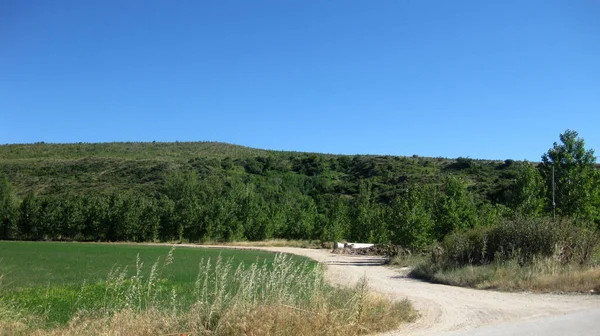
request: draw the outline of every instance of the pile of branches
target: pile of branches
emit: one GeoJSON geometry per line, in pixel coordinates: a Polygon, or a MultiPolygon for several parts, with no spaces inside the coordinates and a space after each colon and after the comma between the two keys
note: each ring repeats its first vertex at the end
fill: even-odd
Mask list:
{"type": "Polygon", "coordinates": [[[410,254],[410,252],[406,249],[396,245],[387,244],[385,245],[375,245],[370,247],[362,248],[350,248],[352,247],[337,248],[332,251],[332,253],[340,254],[357,255],[380,256],[384,256],[389,257],[401,254],[410,254]]]}

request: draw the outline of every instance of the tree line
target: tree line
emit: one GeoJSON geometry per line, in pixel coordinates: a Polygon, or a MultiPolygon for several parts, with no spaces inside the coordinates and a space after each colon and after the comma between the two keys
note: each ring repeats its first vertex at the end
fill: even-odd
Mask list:
{"type": "MultiPolygon", "coordinates": [[[[393,194],[381,193],[377,185],[366,176],[353,181],[354,194],[332,189],[322,176],[325,172],[316,155],[292,162],[303,174],[287,174],[279,176],[265,176],[264,172],[277,167],[279,163],[268,158],[248,161],[245,169],[254,173],[247,175],[228,173],[234,163],[225,160],[221,161],[222,174],[207,174],[202,171],[209,169],[202,160],[197,161],[196,168],[171,172],[162,182],[159,189],[151,194],[131,190],[127,192],[45,195],[31,193],[19,200],[7,176],[0,177],[0,239],[106,241],[222,241],[261,240],[275,238],[332,241],[346,240],[396,244],[415,249],[420,249],[454,232],[485,226],[493,226],[506,219],[518,216],[539,217],[552,215],[552,172],[554,168],[556,215],[586,222],[600,223],[600,178],[593,150],[586,150],[584,142],[575,131],[567,130],[544,156],[538,166],[527,162],[520,164],[513,182],[504,190],[501,200],[479,198],[473,190],[476,185],[466,177],[448,175],[439,183],[413,183],[403,181],[393,194]]],[[[470,160],[456,160],[460,164],[469,169],[470,160]]]]}

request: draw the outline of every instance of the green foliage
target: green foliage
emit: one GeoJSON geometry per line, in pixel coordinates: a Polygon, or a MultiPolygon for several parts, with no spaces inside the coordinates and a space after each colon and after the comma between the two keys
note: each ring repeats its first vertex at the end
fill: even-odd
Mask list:
{"type": "Polygon", "coordinates": [[[342,240],[399,244],[412,250],[420,250],[452,233],[480,227],[493,227],[506,218],[515,215],[533,217],[545,215],[543,204],[548,204],[547,167],[555,160],[563,162],[560,174],[562,193],[559,214],[589,220],[598,219],[598,170],[592,166],[593,152],[582,150],[584,144],[572,132],[564,136],[564,144],[549,152],[547,161],[540,165],[541,176],[532,164],[510,160],[492,161],[459,158],[455,160],[440,158],[344,155],[267,151],[216,143],[145,143],[0,145],[0,170],[8,179],[0,177],[0,239],[107,241],[233,241],[279,239],[292,239],[338,241],[342,240]],[[580,187],[564,190],[570,183],[577,183],[580,187]]]}
{"type": "Polygon", "coordinates": [[[525,162],[520,169],[515,183],[513,189],[513,193],[510,205],[517,213],[526,216],[541,216],[545,211],[547,190],[545,182],[537,169],[530,162],[525,162]]]}
{"type": "Polygon", "coordinates": [[[0,237],[5,237],[9,239],[14,239],[18,235],[16,223],[16,208],[17,204],[15,195],[12,186],[4,175],[0,174],[0,237]]]}
{"type": "Polygon", "coordinates": [[[323,229],[320,238],[323,241],[330,241],[337,242],[342,241],[345,237],[349,237],[349,229],[348,225],[349,221],[349,207],[346,200],[340,197],[331,197],[331,202],[334,203],[327,207],[328,210],[325,216],[322,217],[323,225],[323,229]]]}
{"type": "Polygon", "coordinates": [[[374,203],[372,191],[372,184],[368,182],[361,182],[359,188],[359,193],[354,201],[353,208],[353,219],[351,227],[351,236],[356,238],[357,241],[370,241],[373,228],[376,224],[377,216],[376,214],[377,210],[374,203]]]}
{"type": "Polygon", "coordinates": [[[552,148],[542,156],[541,173],[548,186],[548,199],[551,200],[552,171],[553,167],[555,171],[556,199],[556,212],[560,215],[591,220],[600,221],[600,176],[595,162],[594,149],[586,150],[584,140],[578,137],[578,132],[571,130],[566,130],[560,137],[560,144],[555,142],[552,148]]]}
{"type": "Polygon", "coordinates": [[[435,221],[434,234],[435,238],[441,239],[448,234],[456,230],[464,230],[476,227],[478,222],[477,209],[472,196],[468,190],[466,181],[460,178],[454,177],[447,177],[444,182],[438,195],[433,212],[435,221]]]}
{"type": "Polygon", "coordinates": [[[477,265],[514,260],[522,264],[531,263],[535,258],[546,257],[553,257],[561,263],[585,264],[591,262],[595,249],[599,246],[600,236],[593,225],[566,220],[556,221],[546,218],[529,218],[520,217],[511,220],[507,219],[497,226],[483,228],[477,228],[463,232],[455,232],[447,236],[442,243],[443,254],[437,258],[444,267],[457,267],[467,265],[477,265]]]}
{"type": "Polygon", "coordinates": [[[484,203],[479,206],[477,210],[478,216],[478,225],[483,227],[487,227],[494,226],[501,222],[505,218],[509,216],[510,212],[509,208],[501,204],[497,204],[493,205],[489,203],[484,203]]]}
{"type": "Polygon", "coordinates": [[[401,246],[419,250],[424,248],[431,242],[433,233],[434,222],[430,210],[427,205],[426,191],[421,188],[415,187],[407,189],[405,193],[395,199],[390,208],[389,215],[389,220],[391,239],[392,243],[401,246]]]}
{"type": "Polygon", "coordinates": [[[46,195],[84,194],[108,195],[114,192],[135,191],[151,196],[163,189],[166,178],[176,172],[195,171],[199,178],[216,175],[220,176],[243,177],[252,181],[274,178],[282,179],[286,188],[288,180],[297,179],[304,184],[302,192],[313,197],[317,194],[329,194],[357,196],[360,182],[371,182],[375,201],[390,202],[395,193],[402,191],[404,183],[426,185],[442,183],[446,174],[460,176],[475,183],[475,200],[484,201],[497,189],[498,182],[510,183],[511,177],[507,175],[513,168],[496,169],[504,164],[500,161],[471,160],[477,169],[451,169],[454,160],[417,157],[413,158],[386,156],[355,156],[269,151],[212,142],[172,143],[33,144],[29,145],[0,145],[0,172],[4,172],[14,186],[18,197],[23,198],[30,193],[46,195]]]}

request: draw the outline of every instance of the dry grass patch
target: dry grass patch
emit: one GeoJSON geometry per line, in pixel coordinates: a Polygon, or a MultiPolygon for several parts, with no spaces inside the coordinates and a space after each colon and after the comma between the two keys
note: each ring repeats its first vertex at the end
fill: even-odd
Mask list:
{"type": "Polygon", "coordinates": [[[388,262],[388,265],[402,267],[413,267],[420,264],[424,263],[427,259],[426,255],[418,254],[400,254],[391,257],[388,262]]]}
{"type": "Polygon", "coordinates": [[[516,260],[480,266],[471,265],[445,268],[430,262],[421,263],[412,270],[411,276],[437,283],[482,289],[492,289],[506,291],[526,291],[544,293],[591,293],[598,294],[600,290],[600,267],[584,265],[561,264],[553,258],[540,258],[527,265],[520,265],[516,260]]]}
{"type": "Polygon", "coordinates": [[[309,311],[287,306],[265,305],[258,306],[244,315],[227,317],[227,321],[215,330],[211,330],[194,318],[193,312],[184,315],[180,315],[154,309],[138,312],[123,310],[109,317],[91,318],[76,317],[66,326],[53,329],[33,329],[22,323],[4,326],[11,334],[64,336],[71,335],[104,335],[109,336],[133,335],[142,336],[165,335],[275,335],[279,336],[298,335],[329,335],[333,333],[353,336],[386,331],[399,327],[399,319],[413,320],[415,315],[407,301],[392,303],[388,300],[378,297],[371,297],[364,302],[362,316],[354,316],[355,320],[347,320],[348,316],[335,310],[309,311]]]}
{"type": "Polygon", "coordinates": [[[587,266],[575,265],[560,265],[550,259],[546,259],[535,262],[531,265],[518,267],[520,266],[511,265],[503,267],[496,267],[490,279],[482,282],[476,287],[481,288],[489,288],[512,291],[520,291],[524,290],[543,293],[552,292],[587,293],[596,293],[600,287],[600,268],[587,266]]]}

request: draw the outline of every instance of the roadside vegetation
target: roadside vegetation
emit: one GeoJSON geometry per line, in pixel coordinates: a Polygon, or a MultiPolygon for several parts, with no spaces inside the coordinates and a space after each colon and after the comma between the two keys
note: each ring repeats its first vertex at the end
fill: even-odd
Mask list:
{"type": "Polygon", "coordinates": [[[263,252],[181,248],[168,250],[164,247],[59,243],[17,243],[5,242],[0,244],[3,252],[15,252],[2,262],[2,271],[9,269],[0,288],[0,323],[3,332],[10,334],[37,335],[112,334],[143,335],[172,334],[182,335],[286,335],[293,334],[322,335],[337,333],[356,335],[390,330],[417,317],[408,301],[394,302],[370,292],[366,281],[361,281],[353,288],[336,288],[325,282],[321,265],[303,258],[263,252]],[[101,280],[97,280],[97,272],[84,266],[91,263],[99,268],[111,268],[101,280]],[[151,262],[140,251],[150,254],[165,253],[151,262]],[[49,276],[29,279],[33,269],[49,276]],[[135,255],[127,264],[111,264],[116,260],[130,258],[135,255]],[[28,252],[38,247],[46,251],[44,255],[28,252]],[[17,263],[26,258],[29,263],[26,267],[17,263]],[[65,261],[60,257],[70,253],[72,258],[65,261]]]}
{"type": "Polygon", "coordinates": [[[486,289],[529,291],[542,292],[573,292],[594,293],[600,291],[600,270],[598,257],[600,237],[594,225],[577,223],[567,220],[556,221],[546,218],[533,219],[517,218],[492,227],[453,233],[445,238],[443,242],[432,246],[427,256],[413,264],[414,268],[410,274],[415,277],[438,283],[486,289]]]}
{"type": "Polygon", "coordinates": [[[514,212],[491,225],[470,227],[464,230],[454,230],[429,247],[425,261],[417,263],[410,275],[438,283],[487,289],[547,292],[571,292],[598,293],[600,289],[600,254],[599,217],[600,180],[593,150],[586,150],[582,141],[573,130],[560,135],[561,143],[554,143],[553,147],[542,156],[542,163],[537,167],[527,164],[516,178],[512,189],[513,200],[510,204],[514,212]]]}

